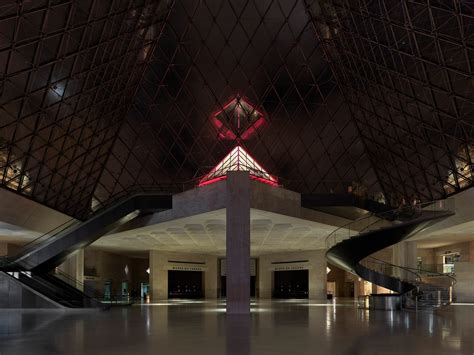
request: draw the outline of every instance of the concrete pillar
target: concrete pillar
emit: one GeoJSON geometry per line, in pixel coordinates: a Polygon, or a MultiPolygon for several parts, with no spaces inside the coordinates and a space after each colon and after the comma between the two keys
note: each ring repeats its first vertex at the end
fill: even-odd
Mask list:
{"type": "Polygon", "coordinates": [[[309,275],[309,298],[312,299],[326,300],[327,296],[327,261],[325,257],[325,250],[318,250],[309,252],[309,260],[310,264],[309,275]]]}
{"type": "Polygon", "coordinates": [[[6,243],[0,243],[0,257],[3,256],[8,256],[8,244],[6,243]]]}
{"type": "Polygon", "coordinates": [[[17,254],[21,249],[21,247],[17,245],[12,244],[5,242],[1,242],[0,245],[0,257],[3,256],[12,256],[17,254]]]}
{"type": "Polygon", "coordinates": [[[226,201],[226,282],[227,304],[227,313],[232,314],[250,314],[250,183],[249,172],[235,171],[227,174],[226,201]]]}
{"type": "Polygon", "coordinates": [[[204,273],[204,294],[206,299],[216,299],[218,296],[218,288],[219,268],[218,266],[219,260],[217,256],[206,256],[206,270],[204,273]]]}
{"type": "Polygon", "coordinates": [[[150,262],[150,272],[149,276],[150,292],[151,292],[150,299],[153,301],[163,300],[168,298],[168,271],[166,267],[167,263],[167,259],[166,255],[158,251],[152,250],[151,249],[149,258],[150,262]]]}
{"type": "Polygon", "coordinates": [[[258,299],[272,299],[273,279],[273,273],[270,269],[271,255],[260,256],[258,263],[258,299]]]}
{"type": "MultiPolygon", "coordinates": [[[[403,241],[393,246],[393,252],[392,263],[395,265],[415,269],[417,268],[417,246],[416,242],[412,241],[403,241]]],[[[394,276],[409,280],[415,278],[415,274],[410,272],[399,269],[394,269],[394,276]]]]}
{"type": "Polygon", "coordinates": [[[227,315],[225,324],[226,330],[225,337],[226,343],[226,355],[250,355],[251,351],[251,338],[252,320],[250,314],[239,314],[235,315],[227,315]]]}
{"type": "Polygon", "coordinates": [[[74,286],[82,291],[83,291],[84,275],[84,250],[80,249],[66,259],[58,268],[63,272],[68,275],[72,278],[78,282],[74,286]]]}

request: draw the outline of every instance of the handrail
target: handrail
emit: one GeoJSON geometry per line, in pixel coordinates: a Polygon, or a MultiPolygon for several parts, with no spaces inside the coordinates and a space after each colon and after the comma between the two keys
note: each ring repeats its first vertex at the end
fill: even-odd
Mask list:
{"type": "MultiPolygon", "coordinates": [[[[69,284],[70,286],[74,287],[80,291],[86,296],[89,298],[96,298],[93,296],[91,296],[86,293],[86,288],[84,283],[63,271],[57,268],[53,271],[52,277],[53,276],[57,274],[62,275],[60,276],[70,281],[70,282],[67,281],[59,277],[57,278],[60,280],[69,284]],[[76,285],[77,285],[83,288],[83,290],[82,291],[78,289],[76,285]],[[74,286],[70,283],[72,282],[75,284],[74,286]]],[[[26,274],[31,273],[31,271],[23,270],[20,269],[12,272],[19,272],[26,275],[26,274]]]]}
{"type": "MultiPolygon", "coordinates": [[[[82,222],[78,221],[75,219],[71,219],[54,228],[49,232],[42,235],[26,244],[18,250],[16,254],[3,257],[0,258],[0,266],[4,268],[8,268],[23,274],[24,268],[30,266],[31,269],[33,265],[29,265],[27,259],[22,260],[22,266],[17,268],[13,267],[15,266],[14,262],[19,255],[23,255],[28,253],[38,245],[57,239],[59,235],[63,234],[64,232],[78,227],[82,222]]],[[[137,195],[144,194],[153,194],[153,192],[149,190],[150,191],[128,192],[108,201],[107,205],[102,206],[102,207],[94,212],[90,217],[91,218],[105,212],[111,205],[119,203],[120,200],[125,201],[132,198],[137,195]]],[[[94,295],[87,295],[87,289],[82,282],[65,273],[60,271],[57,276],[59,280],[63,281],[76,288],[83,288],[84,297],[95,298],[94,295]]],[[[160,189],[158,195],[165,192],[160,189]]]]}
{"type": "Polygon", "coordinates": [[[452,209],[449,209],[448,203],[454,204],[454,199],[450,198],[451,199],[444,199],[410,205],[406,205],[392,210],[381,213],[372,213],[357,219],[337,228],[328,235],[325,240],[325,243],[328,249],[339,242],[366,231],[370,227],[381,221],[385,221],[390,220],[394,221],[398,219],[399,221],[409,220],[413,217],[419,217],[424,211],[428,212],[432,210],[423,209],[430,206],[434,206],[432,212],[441,211],[449,212],[452,209]],[[348,235],[339,241],[337,238],[337,234],[342,231],[347,231],[348,235]],[[353,228],[357,225],[364,221],[368,221],[367,225],[362,228],[353,228]],[[334,243],[330,244],[330,240],[334,237],[334,243]],[[369,220],[375,218],[375,220],[371,221],[369,220]],[[439,203],[440,207],[436,207],[439,203]],[[448,208],[443,208],[444,205],[448,208]]]}
{"type": "MultiPolygon", "coordinates": [[[[365,263],[381,265],[389,266],[390,267],[399,269],[407,272],[415,276],[414,280],[408,279],[405,280],[401,279],[403,281],[409,282],[409,283],[414,281],[421,282],[421,277],[418,273],[407,267],[397,265],[393,264],[374,258],[369,257],[362,261],[361,260],[361,264],[363,267],[365,263]],[[369,260],[372,259],[374,260],[369,260]]],[[[378,270],[374,270],[372,269],[374,271],[379,272],[378,270]]],[[[393,277],[393,275],[386,275],[389,276],[393,277]]],[[[371,269],[369,266],[368,268],[371,269]]],[[[385,275],[387,274],[382,273],[385,275]]]]}
{"type": "Polygon", "coordinates": [[[379,263],[384,264],[386,264],[392,267],[396,267],[404,270],[410,272],[414,273],[418,275],[420,279],[422,278],[421,273],[434,274],[435,274],[439,277],[446,277],[450,279],[451,279],[451,286],[455,285],[457,282],[456,278],[455,278],[451,275],[443,273],[434,272],[426,270],[419,268],[415,268],[403,266],[396,265],[379,259],[371,256],[365,259],[372,259],[379,263]]]}
{"type": "MultiPolygon", "coordinates": [[[[122,303],[131,304],[136,302],[141,298],[137,297],[133,297],[122,295],[110,295],[110,297],[89,295],[83,291],[77,289],[77,291],[82,293],[85,296],[81,298],[84,305],[87,301],[89,305],[93,305],[89,302],[95,302],[103,308],[108,308],[109,305],[122,303]],[[123,299],[125,297],[127,297],[127,301],[125,303],[123,299]]],[[[28,271],[20,270],[12,272],[13,271],[6,272],[9,276],[18,280],[20,279],[11,274],[17,273],[25,276],[32,279],[36,283],[41,284],[44,288],[50,289],[51,284],[44,280],[40,278],[35,278],[34,276],[35,274],[28,271]]],[[[61,303],[61,301],[70,303],[72,301],[81,299],[72,299],[56,297],[58,298],[52,300],[61,303]]]]}
{"type": "MultiPolygon", "coordinates": [[[[61,270],[57,269],[55,270],[54,270],[52,275],[54,276],[58,275],[61,277],[57,277],[61,280],[65,282],[70,283],[68,281],[69,281],[74,283],[74,288],[75,287],[77,288],[76,284],[77,285],[83,288],[83,292],[85,293],[86,285],[81,281],[75,278],[71,275],[61,270]],[[64,280],[69,280],[67,281],[64,280]]],[[[73,286],[73,285],[69,284],[72,286],[73,286]]]]}
{"type": "Polygon", "coordinates": [[[81,222],[73,218],[64,223],[48,232],[43,234],[36,238],[23,245],[19,250],[17,250],[15,254],[2,256],[0,258],[0,262],[5,259],[8,263],[8,259],[14,256],[27,251],[44,241],[48,240],[55,237],[61,233],[71,228],[80,224],[81,222]],[[60,227],[64,227],[60,229],[60,227]]]}
{"type": "MultiPolygon", "coordinates": [[[[52,231],[47,232],[23,245],[15,254],[11,255],[0,256],[0,266],[5,266],[11,263],[9,259],[18,255],[24,254],[30,251],[34,247],[41,243],[46,242],[55,238],[60,234],[78,226],[84,222],[73,218],[50,230],[52,231]]],[[[88,220],[104,212],[111,206],[121,201],[124,201],[142,193],[166,193],[161,186],[155,187],[156,191],[150,188],[148,191],[144,191],[135,189],[119,193],[109,200],[98,209],[89,215],[87,220],[88,220]]],[[[139,184],[137,187],[141,187],[139,184]]]]}
{"type": "MultiPolygon", "coordinates": [[[[40,284],[50,290],[51,284],[40,278],[34,277],[34,273],[32,273],[29,271],[21,270],[17,270],[19,271],[10,271],[6,273],[13,274],[17,273],[23,275],[26,277],[30,278],[36,283],[40,284]]],[[[83,292],[81,293],[85,296],[81,298],[83,301],[90,300],[95,300],[95,298],[88,295],[83,292]]],[[[66,301],[71,301],[71,299],[62,299],[61,297],[61,300],[66,301]]],[[[77,290],[78,292],[82,292],[78,289],[77,290]]],[[[12,277],[16,278],[15,276],[12,277]]]]}
{"type": "MultiPolygon", "coordinates": [[[[73,222],[78,222],[76,218],[71,218],[63,223],[43,234],[42,234],[34,239],[29,241],[29,242],[21,246],[20,250],[21,250],[33,244],[37,244],[36,242],[45,237],[49,235],[49,236],[53,236],[58,234],[69,228],[76,223],[73,222]],[[61,229],[58,231],[56,230],[61,229]],[[55,234],[50,234],[53,233],[55,234]]],[[[1,255],[0,257],[0,261],[7,258],[11,256],[12,255],[7,254],[5,255],[1,255]]],[[[17,251],[18,255],[19,251],[17,251]]]]}

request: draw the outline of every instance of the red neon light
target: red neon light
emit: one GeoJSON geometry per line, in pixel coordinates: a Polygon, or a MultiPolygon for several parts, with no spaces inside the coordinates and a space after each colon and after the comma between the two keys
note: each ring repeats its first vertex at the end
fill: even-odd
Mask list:
{"type": "Polygon", "coordinates": [[[235,105],[234,110],[237,110],[237,128],[240,129],[241,123],[241,108],[245,105],[249,107],[252,113],[256,114],[258,118],[257,121],[250,125],[240,136],[241,139],[246,140],[250,138],[256,131],[260,127],[265,123],[264,115],[252,104],[246,99],[242,97],[234,98],[225,103],[222,108],[214,112],[211,116],[211,121],[217,129],[219,139],[226,140],[233,140],[237,139],[236,134],[230,129],[223,124],[217,117],[230,107],[230,106],[235,105]]]}
{"type": "MultiPolygon", "coordinates": [[[[279,186],[277,181],[275,178],[275,181],[269,180],[264,178],[258,177],[251,175],[250,174],[250,178],[253,180],[254,180],[267,184],[271,186],[279,186]]],[[[273,176],[272,178],[274,179],[273,176]]]]}
{"type": "MultiPolygon", "coordinates": [[[[250,175],[250,179],[261,182],[267,184],[271,186],[275,186],[275,187],[279,186],[278,182],[276,180],[274,181],[259,177],[252,175],[250,175]]],[[[210,180],[204,181],[199,183],[197,187],[200,187],[215,183],[219,181],[226,180],[228,176],[220,176],[222,177],[217,177],[210,180]]]]}
{"type": "Polygon", "coordinates": [[[205,186],[219,181],[224,180],[228,177],[225,175],[226,176],[222,176],[218,177],[205,181],[199,183],[198,186],[199,187],[205,186]]]}
{"type": "Polygon", "coordinates": [[[250,138],[257,130],[259,128],[265,123],[265,120],[262,115],[253,125],[252,125],[245,131],[242,133],[241,138],[244,140],[246,140],[250,138]]]}
{"type": "Polygon", "coordinates": [[[279,186],[277,179],[264,170],[263,167],[240,146],[236,146],[204,177],[199,181],[198,186],[203,186],[222,180],[226,179],[226,176],[229,171],[248,171],[251,179],[274,186],[279,186]]]}

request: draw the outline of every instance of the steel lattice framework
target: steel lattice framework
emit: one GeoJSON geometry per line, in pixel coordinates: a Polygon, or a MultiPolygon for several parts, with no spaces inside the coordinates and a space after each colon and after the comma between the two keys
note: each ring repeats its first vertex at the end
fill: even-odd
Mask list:
{"type": "Polygon", "coordinates": [[[287,187],[305,193],[347,192],[347,185],[362,186],[371,196],[381,192],[393,200],[407,195],[429,200],[454,193],[473,185],[474,140],[474,10],[470,1],[243,0],[79,0],[12,0],[0,5],[0,185],[76,217],[84,217],[95,207],[131,190],[152,188],[170,192],[191,188],[238,143],[287,187]],[[222,123],[231,133],[235,112],[225,107],[245,97],[245,112],[258,114],[258,124],[250,119],[243,126],[252,128],[247,134],[223,134],[222,123]]]}
{"type": "Polygon", "coordinates": [[[3,186],[28,195],[40,202],[74,216],[82,216],[88,212],[92,196],[117,134],[155,44],[169,10],[169,5],[163,2],[145,0],[140,2],[91,0],[77,1],[25,1],[3,2],[0,6],[0,148],[1,162],[0,179],[3,186]]]}
{"type": "Polygon", "coordinates": [[[319,38],[324,41],[327,56],[346,99],[384,191],[394,199],[398,196],[418,196],[427,201],[442,197],[471,186],[474,178],[474,71],[474,3],[470,1],[364,1],[332,0],[323,2],[307,1],[319,38]]]}
{"type": "Polygon", "coordinates": [[[304,2],[299,0],[271,1],[251,0],[241,1],[176,1],[126,122],[121,131],[119,144],[114,149],[99,190],[112,195],[136,182],[128,171],[117,179],[107,170],[122,171],[128,166],[143,167],[148,173],[136,175],[139,181],[146,175],[147,185],[153,179],[160,181],[188,181],[208,173],[235,145],[235,141],[219,139],[219,131],[211,118],[212,114],[223,109],[226,103],[238,96],[246,97],[255,107],[264,111],[265,121],[249,139],[244,139],[240,144],[258,161],[270,171],[274,172],[285,186],[295,190],[309,192],[344,191],[352,181],[362,181],[374,191],[380,188],[354,124],[348,107],[336,84],[330,67],[324,57],[323,47],[316,38],[311,18],[306,10],[304,2]],[[126,159],[119,159],[124,151],[130,152],[126,159]]]}

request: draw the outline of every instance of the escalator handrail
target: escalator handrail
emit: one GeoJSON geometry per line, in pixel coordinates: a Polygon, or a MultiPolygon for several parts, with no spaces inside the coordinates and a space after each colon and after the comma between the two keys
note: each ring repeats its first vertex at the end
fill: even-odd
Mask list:
{"type": "MultiPolygon", "coordinates": [[[[39,236],[25,244],[21,246],[20,250],[17,251],[15,255],[19,254],[25,248],[29,248],[33,245],[36,245],[41,241],[39,240],[49,236],[50,237],[56,236],[57,234],[61,233],[67,229],[68,229],[77,223],[81,222],[74,218],[71,218],[56,227],[45,233],[39,236]]],[[[5,255],[1,255],[0,257],[0,261],[3,260],[8,260],[8,258],[13,256],[14,255],[7,254],[5,255]]]]}
{"type": "MultiPolygon", "coordinates": [[[[84,283],[63,271],[57,268],[56,267],[51,275],[54,276],[57,274],[61,275],[61,277],[63,277],[69,281],[68,283],[67,281],[60,279],[62,278],[57,277],[59,280],[64,282],[75,288],[83,293],[89,298],[94,298],[94,296],[91,296],[86,293],[86,288],[84,283]],[[70,283],[74,283],[77,286],[82,287],[83,291],[82,291],[75,286],[74,286],[70,283]]],[[[25,270],[21,268],[16,269],[8,270],[8,272],[19,272],[23,274],[27,274],[31,270],[25,270]]],[[[26,259],[25,261],[21,262],[31,269],[32,264],[27,263],[26,259]]]]}
{"type": "MultiPolygon", "coordinates": [[[[47,243],[55,239],[59,235],[68,230],[71,230],[79,226],[85,222],[72,218],[61,225],[46,233],[34,239],[21,247],[15,254],[2,257],[0,257],[0,266],[6,266],[12,263],[9,259],[18,257],[20,255],[25,255],[35,247],[41,243],[47,243]],[[57,231],[56,230],[65,224],[76,221],[72,223],[57,231]],[[49,233],[54,232],[54,235],[49,233]]],[[[118,197],[108,200],[107,205],[104,205],[99,209],[95,211],[88,217],[87,221],[103,213],[112,206],[140,195],[149,194],[157,194],[156,192],[150,191],[140,191],[127,194],[120,193],[116,195],[118,197]]],[[[164,194],[163,190],[159,190],[159,192],[164,194]]]]}
{"type": "MultiPolygon", "coordinates": [[[[24,275],[27,279],[31,279],[34,282],[41,285],[51,293],[51,292],[56,295],[57,295],[56,291],[51,289],[51,283],[47,283],[42,279],[37,277],[33,277],[35,273],[31,274],[31,272],[22,270],[19,270],[15,272],[17,272],[20,274],[24,275]]],[[[54,302],[62,301],[71,302],[72,300],[73,299],[61,298],[58,297],[57,299],[51,298],[54,302]]],[[[27,286],[32,287],[38,292],[49,298],[48,293],[35,288],[33,286],[29,285],[26,283],[27,286]]],[[[85,297],[81,298],[83,302],[87,300],[93,300],[95,299],[84,294],[85,297]]],[[[22,282],[20,279],[10,275],[20,282],[22,282]]],[[[15,273],[10,271],[6,274],[15,273]]],[[[79,291],[80,293],[80,290],[76,290],[79,291]]]]}
{"type": "MultiPolygon", "coordinates": [[[[59,275],[64,278],[68,280],[76,285],[82,287],[82,292],[86,294],[87,295],[86,291],[86,287],[85,283],[73,277],[72,275],[68,274],[61,270],[57,269],[56,269],[52,275],[54,276],[59,275]]],[[[61,280],[62,280],[59,276],[58,278],[61,280]]],[[[77,287],[70,284],[73,287],[77,287]]]]}
{"type": "MultiPolygon", "coordinates": [[[[23,282],[19,279],[9,274],[17,272],[23,275],[29,279],[32,279],[34,283],[40,284],[47,289],[54,293],[54,290],[51,289],[51,283],[46,282],[40,277],[34,277],[35,273],[29,274],[32,272],[23,270],[16,271],[11,271],[5,272],[8,276],[12,277],[20,282],[23,282]]],[[[108,307],[108,303],[104,303],[104,300],[106,300],[106,296],[92,296],[87,294],[83,291],[78,289],[76,290],[84,295],[82,298],[78,298],[84,302],[89,301],[94,302],[104,308],[108,307]]],[[[120,298],[125,296],[122,295],[110,295],[110,304],[121,302],[120,298]]],[[[61,300],[62,301],[69,303],[75,299],[62,298],[58,297],[56,299],[51,298],[54,302],[61,304],[61,300]]],[[[31,287],[42,294],[46,297],[50,298],[50,297],[39,289],[35,289],[33,286],[26,284],[29,287],[31,287]]],[[[130,299],[128,303],[132,304],[137,301],[134,299],[130,299]]]]}
{"type": "MultiPolygon", "coordinates": [[[[77,291],[82,293],[83,295],[84,293],[85,298],[93,299],[95,297],[88,294],[84,291],[79,289],[78,288],[71,285],[65,281],[59,278],[56,278],[59,280],[63,282],[63,283],[67,283],[69,286],[74,287],[77,291]]],[[[17,271],[25,275],[29,275],[27,274],[30,273],[33,275],[42,276],[33,272],[22,270],[17,271]]],[[[84,286],[84,284],[81,284],[79,280],[75,280],[78,282],[79,286],[84,286]]],[[[49,275],[55,277],[54,273],[49,275]]],[[[35,280],[38,281],[38,278],[35,280]]]]}

